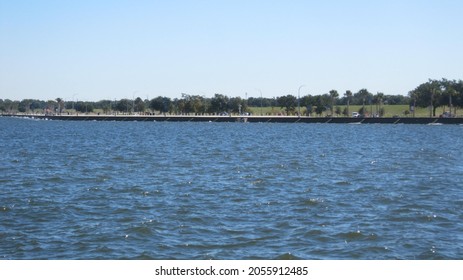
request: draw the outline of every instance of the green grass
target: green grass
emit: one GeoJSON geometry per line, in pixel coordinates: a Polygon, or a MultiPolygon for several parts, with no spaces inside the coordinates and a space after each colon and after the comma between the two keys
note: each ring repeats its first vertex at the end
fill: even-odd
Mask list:
{"type": "MultiPolygon", "coordinates": [[[[285,109],[278,107],[249,107],[248,111],[255,115],[263,115],[272,115],[285,114],[285,109]]],[[[383,105],[385,112],[384,118],[385,117],[402,116],[406,116],[405,112],[410,110],[408,105],[383,105]]],[[[429,108],[416,108],[415,117],[429,117],[429,108]]],[[[362,105],[349,105],[349,111],[351,115],[353,111],[354,112],[358,112],[362,107],[362,105]]],[[[369,107],[371,106],[365,104],[365,109],[368,113],[372,108],[374,114],[376,111],[376,106],[369,107]]],[[[436,115],[442,114],[442,108],[437,108],[436,115]]],[[[322,116],[325,116],[331,113],[330,110],[323,112],[322,116]]],[[[305,115],[306,108],[301,107],[301,114],[305,115]]],[[[341,111],[342,112],[346,106],[344,105],[340,105],[341,111]]],[[[412,118],[412,114],[413,113],[409,112],[408,116],[412,118]]],[[[342,113],[339,117],[343,117],[342,113]]],[[[312,116],[316,116],[314,113],[312,116]]],[[[297,107],[296,110],[297,113],[297,107]]]]}
{"type": "MultiPolygon", "coordinates": [[[[247,111],[256,116],[263,115],[285,115],[285,109],[278,107],[262,107],[262,109],[259,107],[249,107],[247,111]]],[[[409,105],[383,105],[385,112],[384,117],[392,117],[397,115],[402,117],[406,116],[405,111],[409,110],[409,105]]],[[[416,108],[415,117],[429,117],[429,108],[420,108],[416,108]]],[[[362,106],[363,105],[352,105],[348,108],[351,116],[353,112],[359,112],[362,106]]],[[[95,109],[89,114],[102,114],[104,113],[102,109],[95,109]]],[[[368,113],[372,108],[374,114],[376,111],[376,106],[371,107],[366,104],[365,108],[368,113]]],[[[443,113],[444,108],[440,107],[436,111],[436,117],[443,113]]],[[[301,111],[302,115],[305,115],[306,108],[301,107],[301,111]]],[[[323,117],[331,113],[328,109],[322,115],[323,117]]],[[[340,105],[341,113],[346,106],[344,105],[340,105]]],[[[70,110],[65,111],[74,114],[77,112],[70,110]]],[[[408,115],[408,117],[413,117],[411,111],[408,115]]],[[[318,117],[314,112],[311,116],[318,117]]],[[[342,114],[338,117],[344,117],[342,114]]],[[[295,111],[297,113],[297,107],[295,111]]]]}

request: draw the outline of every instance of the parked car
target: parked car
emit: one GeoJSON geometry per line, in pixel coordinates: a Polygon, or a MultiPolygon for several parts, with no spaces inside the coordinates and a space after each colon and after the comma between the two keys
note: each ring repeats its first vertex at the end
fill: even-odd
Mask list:
{"type": "Polygon", "coordinates": [[[352,112],[352,117],[355,118],[361,117],[361,115],[357,112],[352,112]]]}
{"type": "Polygon", "coordinates": [[[445,112],[441,115],[439,116],[442,118],[450,118],[454,116],[449,112],[447,111],[445,112]]]}

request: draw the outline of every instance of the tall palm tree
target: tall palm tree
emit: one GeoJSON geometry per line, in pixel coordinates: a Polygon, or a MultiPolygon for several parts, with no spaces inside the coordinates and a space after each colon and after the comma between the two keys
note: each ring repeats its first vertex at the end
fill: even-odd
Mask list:
{"type": "Polygon", "coordinates": [[[337,91],[336,90],[332,90],[328,93],[330,94],[331,102],[331,116],[334,116],[334,106],[335,100],[339,95],[337,91]]]}
{"type": "Polygon", "coordinates": [[[56,100],[58,104],[58,113],[61,114],[64,106],[64,100],[61,98],[56,98],[56,100]]]}
{"type": "Polygon", "coordinates": [[[377,110],[376,108],[377,114],[381,117],[382,117],[381,110],[382,102],[384,97],[384,93],[380,92],[378,92],[375,97],[376,104],[377,110]]]}
{"type": "Polygon", "coordinates": [[[347,90],[344,95],[345,95],[345,96],[347,99],[347,116],[351,115],[350,114],[349,108],[350,100],[351,99],[353,94],[352,93],[350,90],[347,90]]]}

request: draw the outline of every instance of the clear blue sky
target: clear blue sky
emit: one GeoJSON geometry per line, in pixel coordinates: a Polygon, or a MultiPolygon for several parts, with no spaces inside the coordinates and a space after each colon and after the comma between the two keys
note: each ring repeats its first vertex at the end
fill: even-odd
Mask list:
{"type": "Polygon", "coordinates": [[[300,95],[325,93],[332,89],[338,90],[341,95],[348,89],[354,92],[366,87],[372,93],[405,94],[430,78],[463,79],[463,1],[456,0],[418,1],[397,0],[377,1],[329,1],[274,1],[240,0],[220,1],[88,0],[71,1],[59,0],[0,0],[0,98],[19,100],[26,98],[42,99],[91,100],[131,98],[136,96],[153,98],[157,96],[180,97],[182,93],[211,96],[215,93],[237,96],[260,97],[260,88],[265,98],[297,93],[299,86],[305,84],[300,95]]]}

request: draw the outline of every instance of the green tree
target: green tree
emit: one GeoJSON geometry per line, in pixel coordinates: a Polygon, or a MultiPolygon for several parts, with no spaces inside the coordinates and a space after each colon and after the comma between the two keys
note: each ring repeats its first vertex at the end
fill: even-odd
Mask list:
{"type": "Polygon", "coordinates": [[[54,114],[56,113],[57,103],[55,100],[48,100],[46,104],[46,110],[45,108],[46,114],[54,114]]]}
{"type": "Polygon", "coordinates": [[[163,97],[162,99],[163,105],[163,109],[160,111],[166,113],[168,112],[172,114],[174,110],[174,106],[172,101],[171,99],[167,97],[163,97]]]}
{"type": "Polygon", "coordinates": [[[248,109],[245,100],[244,100],[240,97],[234,97],[229,99],[229,106],[232,112],[237,114],[241,112],[242,113],[247,111],[248,109]]]}
{"type": "Polygon", "coordinates": [[[410,103],[411,99],[410,97],[402,95],[384,95],[383,100],[383,104],[394,105],[405,105],[410,103]]]}
{"type": "Polygon", "coordinates": [[[114,103],[113,105],[111,100],[101,100],[97,102],[95,102],[93,103],[93,107],[96,109],[102,109],[104,114],[109,114],[112,110],[116,109],[113,107],[115,106],[114,103]]]}
{"type": "Polygon", "coordinates": [[[94,108],[94,103],[92,102],[88,102],[80,101],[75,104],[75,110],[78,112],[84,113],[93,112],[94,108]]]}
{"type": "Polygon", "coordinates": [[[317,106],[316,105],[315,113],[319,116],[321,116],[326,109],[326,107],[321,105],[317,106]]]}
{"type": "Polygon", "coordinates": [[[330,108],[331,116],[334,116],[335,112],[334,111],[334,107],[336,100],[339,96],[338,92],[336,90],[332,90],[329,92],[330,98],[330,108]]]}
{"type": "Polygon", "coordinates": [[[162,114],[163,113],[172,112],[173,108],[171,99],[167,97],[163,97],[159,96],[158,97],[151,99],[151,101],[149,103],[149,107],[153,112],[158,111],[162,114]]]}
{"type": "Polygon", "coordinates": [[[381,117],[384,115],[382,114],[381,113],[381,109],[384,96],[384,93],[380,92],[379,92],[374,96],[374,100],[373,98],[376,108],[376,113],[381,117]]]}
{"type": "Polygon", "coordinates": [[[430,111],[430,116],[436,116],[436,110],[441,104],[438,102],[441,101],[440,97],[442,94],[441,85],[443,84],[439,81],[429,79],[428,82],[420,84],[417,88],[410,92],[410,95],[414,98],[416,98],[416,105],[420,107],[428,107],[430,111]]]}
{"type": "Polygon", "coordinates": [[[264,98],[258,97],[249,97],[247,101],[247,106],[256,107],[261,107],[261,105],[264,107],[271,107],[273,104],[274,106],[274,99],[272,98],[268,98],[262,97],[264,98]]]}
{"type": "Polygon", "coordinates": [[[9,99],[4,99],[1,106],[2,107],[1,109],[2,111],[6,111],[8,113],[16,113],[16,112],[19,108],[19,102],[17,101],[13,101],[9,99]]]}
{"type": "Polygon", "coordinates": [[[326,94],[321,95],[315,96],[314,97],[314,106],[316,106],[315,111],[316,114],[320,116],[322,115],[324,111],[326,111],[329,106],[331,98],[330,95],[326,94]]]}
{"type": "MultiPolygon", "coordinates": [[[[124,112],[128,114],[132,109],[132,104],[131,100],[127,99],[121,99],[116,103],[116,107],[117,111],[121,112],[122,113],[124,112]]],[[[79,109],[78,111],[80,111],[79,109]]],[[[77,111],[77,108],[76,109],[77,111]]]]}
{"type": "Polygon", "coordinates": [[[136,112],[140,113],[145,111],[145,104],[143,100],[139,97],[137,97],[134,101],[134,112],[136,112]]]}
{"type": "Polygon", "coordinates": [[[285,108],[286,114],[289,115],[294,112],[295,108],[297,104],[297,99],[295,96],[291,95],[285,95],[287,96],[282,96],[277,98],[277,102],[280,107],[281,108],[285,108]]]}
{"type": "Polygon", "coordinates": [[[31,109],[32,100],[30,99],[23,99],[23,100],[19,102],[18,111],[24,113],[28,113],[31,109]]]}
{"type": "Polygon", "coordinates": [[[349,90],[347,90],[344,95],[346,99],[347,103],[347,108],[346,108],[347,110],[345,114],[343,115],[348,116],[349,116],[350,112],[349,107],[350,103],[350,99],[351,100],[353,95],[351,91],[349,90]]]}
{"type": "Polygon", "coordinates": [[[362,106],[359,110],[359,112],[358,112],[361,116],[365,116],[367,112],[367,110],[365,106],[362,106]]]}
{"type": "Polygon", "coordinates": [[[362,109],[360,111],[359,109],[359,114],[364,115],[366,115],[367,111],[367,110],[365,107],[366,102],[371,101],[371,100],[373,96],[367,89],[362,89],[353,95],[353,99],[356,105],[362,105],[362,109]]]}
{"type": "Polygon", "coordinates": [[[349,117],[347,116],[349,116],[349,112],[347,107],[344,107],[344,108],[342,112],[343,116],[349,117]]]}
{"type": "Polygon", "coordinates": [[[225,112],[228,112],[228,108],[229,98],[226,96],[225,95],[216,93],[210,102],[209,112],[212,113],[217,114],[225,112]]]}
{"type": "Polygon", "coordinates": [[[191,97],[189,94],[183,93],[182,92],[182,97],[177,103],[179,111],[183,114],[190,114],[190,113],[193,109],[191,97]]]}
{"type": "Polygon", "coordinates": [[[458,107],[461,108],[463,107],[463,80],[458,80],[460,81],[454,81],[453,85],[452,86],[455,91],[455,98],[453,99],[452,100],[454,107],[453,107],[455,117],[457,114],[457,109],[458,107]]]}
{"type": "Polygon", "coordinates": [[[306,107],[306,114],[307,116],[311,116],[311,114],[315,112],[315,108],[317,105],[317,96],[307,95],[305,96],[303,96],[300,101],[301,106],[306,107]]]}
{"type": "Polygon", "coordinates": [[[61,98],[56,98],[57,106],[57,113],[61,115],[61,114],[64,109],[64,100],[61,98]]]}
{"type": "Polygon", "coordinates": [[[442,79],[440,87],[441,87],[442,91],[439,102],[443,107],[443,111],[446,111],[446,107],[444,106],[448,105],[448,109],[450,113],[456,115],[456,108],[460,106],[461,106],[461,98],[462,92],[461,85],[462,81],[461,81],[442,79]],[[453,113],[452,111],[453,108],[453,113]]]}
{"type": "Polygon", "coordinates": [[[193,96],[189,96],[188,103],[189,101],[189,108],[191,108],[191,111],[195,113],[195,115],[200,115],[205,113],[207,109],[207,107],[206,98],[202,96],[196,95],[191,95],[193,96]]]}

